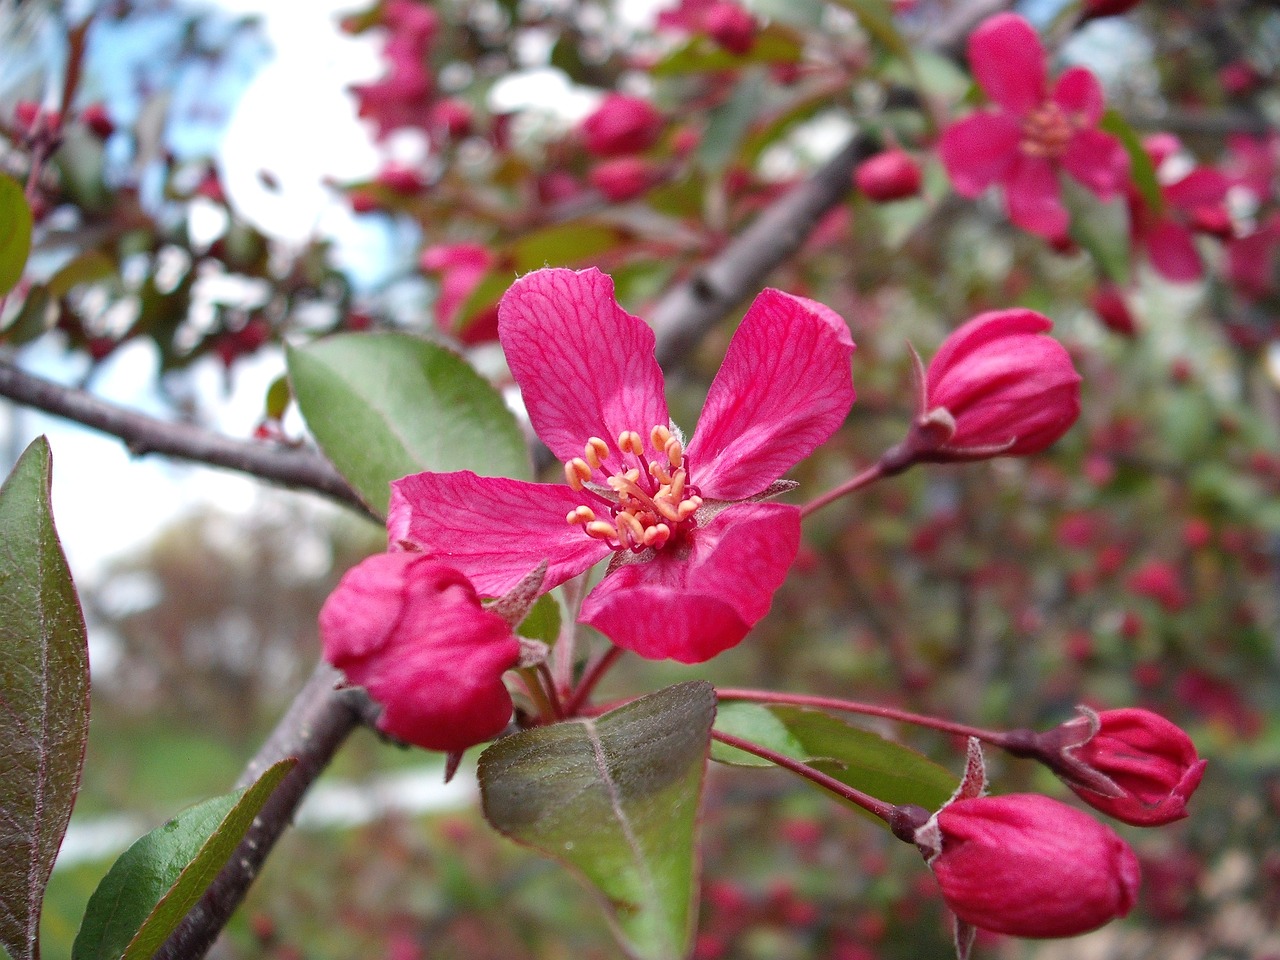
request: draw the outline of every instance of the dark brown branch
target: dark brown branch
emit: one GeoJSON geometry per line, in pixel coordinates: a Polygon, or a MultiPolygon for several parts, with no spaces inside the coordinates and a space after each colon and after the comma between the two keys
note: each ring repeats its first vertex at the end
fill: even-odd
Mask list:
{"type": "Polygon", "coordinates": [[[236,440],[190,424],[163,420],[133,411],[102,400],[82,390],[66,387],[26,372],[8,362],[0,361],[0,395],[20,404],[71,420],[120,438],[133,455],[155,453],[243,472],[293,488],[312,490],[367,513],[368,509],[328,460],[315,452],[236,440]]]}
{"type": "Polygon", "coordinates": [[[283,718],[244,771],[237,786],[249,786],[273,763],[291,756],[299,762],[279,784],[225,867],[155,956],[163,960],[189,960],[203,956],[241,902],[273,846],[292,821],[306,791],[327,766],[334,754],[362,719],[361,698],[355,690],[336,690],[339,673],[321,661],[283,718]]]}
{"type": "Polygon", "coordinates": [[[1228,109],[1200,111],[1170,109],[1160,113],[1132,115],[1128,117],[1130,123],[1135,129],[1167,132],[1191,136],[1209,136],[1220,137],[1236,133],[1263,136],[1272,131],[1273,125],[1266,116],[1256,111],[1237,109],[1228,109]]]}

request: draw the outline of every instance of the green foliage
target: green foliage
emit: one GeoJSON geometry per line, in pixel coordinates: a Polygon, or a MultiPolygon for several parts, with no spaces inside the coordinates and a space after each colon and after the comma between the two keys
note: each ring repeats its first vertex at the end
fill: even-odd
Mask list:
{"type": "Polygon", "coordinates": [[[0,753],[4,758],[4,773],[0,778],[0,942],[15,960],[39,958],[38,927],[45,888],[69,820],[79,783],[88,731],[89,673],[84,619],[53,522],[50,503],[51,453],[43,436],[29,446],[0,490],[0,705],[0,753]]]}
{"type": "MultiPolygon", "coordinates": [[[[915,751],[824,712],[787,706],[734,702],[721,705],[717,715],[716,728],[808,764],[847,785],[892,804],[915,804],[936,811],[955,789],[956,776],[915,751]]],[[[712,746],[712,760],[740,766],[772,766],[768,761],[717,741],[712,746]]]]}
{"type": "Polygon", "coordinates": [[[287,350],[289,378],[302,414],[322,449],[371,509],[385,516],[389,498],[389,482],[408,474],[423,471],[471,470],[485,475],[528,476],[528,454],[519,427],[497,391],[462,358],[445,347],[404,334],[341,334],[287,350]]]}
{"type": "Polygon", "coordinates": [[[115,863],[90,898],[72,953],[73,960],[143,960],[153,955],[176,928],[228,860],[279,783],[296,764],[292,758],[276,762],[250,787],[221,797],[211,798],[185,811],[136,841],[115,863]]]}
{"type": "Polygon", "coordinates": [[[30,251],[33,218],[20,185],[9,176],[0,173],[0,296],[7,294],[17,283],[21,277],[30,251]]]}
{"type": "Polygon", "coordinates": [[[497,830],[575,868],[607,898],[620,940],[629,955],[648,960],[673,960],[687,955],[692,940],[697,866],[694,844],[701,787],[716,702],[712,686],[695,680],[638,699],[598,718],[575,720],[529,730],[498,740],[480,756],[479,775],[485,816],[497,830]]]}
{"type": "Polygon", "coordinates": [[[561,614],[559,605],[551,594],[545,594],[537,599],[517,628],[517,633],[522,636],[541,641],[549,645],[554,644],[559,635],[561,624],[561,614]]]}

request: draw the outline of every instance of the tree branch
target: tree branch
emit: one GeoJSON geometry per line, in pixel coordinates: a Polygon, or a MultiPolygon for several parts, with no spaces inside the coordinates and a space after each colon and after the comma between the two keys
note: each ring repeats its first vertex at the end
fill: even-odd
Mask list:
{"type": "Polygon", "coordinates": [[[134,455],[155,453],[243,472],[293,488],[312,490],[366,513],[370,512],[334,467],[321,455],[311,451],[236,440],[191,424],[159,419],[106,402],[82,390],[69,388],[24,371],[8,361],[0,361],[0,395],[13,401],[85,425],[120,438],[134,455]]]}
{"type": "Polygon", "coordinates": [[[327,766],[334,754],[363,718],[360,692],[336,689],[341,675],[322,660],[279,723],[244,771],[236,787],[244,787],[254,782],[270,765],[290,756],[298,761],[271,796],[226,865],[155,956],[161,960],[190,960],[204,955],[244,897],[273,846],[293,820],[304,794],[327,766]]]}

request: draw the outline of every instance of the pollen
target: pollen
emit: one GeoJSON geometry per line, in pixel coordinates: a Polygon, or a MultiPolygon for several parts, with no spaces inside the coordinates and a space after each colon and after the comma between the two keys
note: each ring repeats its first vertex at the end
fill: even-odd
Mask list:
{"type": "Polygon", "coordinates": [[[1062,155],[1080,125],[1079,121],[1068,116],[1056,102],[1048,101],[1030,112],[1023,121],[1020,148],[1023,153],[1033,157],[1054,158],[1062,155]]]}

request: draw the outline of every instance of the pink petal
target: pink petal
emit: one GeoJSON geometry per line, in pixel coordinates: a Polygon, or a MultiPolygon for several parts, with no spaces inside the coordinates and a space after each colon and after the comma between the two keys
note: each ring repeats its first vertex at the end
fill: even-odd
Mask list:
{"type": "Polygon", "coordinates": [[[854,347],[847,325],[839,315],[822,304],[768,288],[757,296],[732,340],[723,363],[710,388],[707,401],[687,451],[692,479],[704,497],[738,501],[761,491],[824,442],[841,425],[855,397],[849,366],[854,347]]]}
{"type": "Polygon", "coordinates": [[[543,589],[548,590],[586,570],[611,552],[605,543],[588,537],[581,527],[567,524],[566,514],[585,500],[566,485],[531,483],[503,478],[486,478],[466,471],[451,473],[417,473],[392,482],[387,534],[392,547],[404,541],[451,564],[471,579],[481,595],[496,596],[504,593],[544,560],[550,563],[543,589]]]}
{"type": "Polygon", "coordinates": [[[1109,199],[1122,191],[1127,183],[1129,174],[1129,156],[1120,140],[1112,135],[1098,130],[1089,129],[1077,132],[1071,139],[1062,158],[1062,165],[1072,177],[1103,199],[1109,199]]]}
{"type": "Polygon", "coordinates": [[[600,630],[618,645],[649,659],[673,659],[687,664],[705,661],[740,642],[749,630],[768,612],[773,594],[781,584],[798,550],[800,534],[799,509],[783,504],[755,503],[730,506],[692,534],[692,542],[686,549],[664,550],[653,561],[625,565],[614,571],[585,599],[580,619],[600,630]]]}
{"type": "Polygon", "coordinates": [[[1145,236],[1148,256],[1153,267],[1167,280],[1177,283],[1191,283],[1199,280],[1203,272],[1202,263],[1189,228],[1168,219],[1162,219],[1145,236]]]}
{"type": "Polygon", "coordinates": [[[594,435],[605,440],[613,450],[606,463],[610,473],[623,467],[616,443],[622,431],[637,431],[647,441],[654,425],[669,425],[662,373],[654,356],[655,338],[651,328],[616,304],[612,279],[594,268],[577,272],[566,269],[541,269],[516,280],[499,304],[499,338],[536,432],[561,461],[583,456],[584,443],[594,435]]]}
{"type": "Polygon", "coordinates": [[[1014,224],[1030,232],[1049,239],[1055,239],[1066,234],[1069,224],[1069,215],[1062,204],[1055,166],[1048,160],[1036,157],[1020,156],[1005,184],[1007,208],[1010,219],[1014,224]]]}
{"type": "Polygon", "coordinates": [[[1053,101],[1077,121],[1088,127],[1095,127],[1103,114],[1105,102],[1102,88],[1094,74],[1085,67],[1077,66],[1068,69],[1061,74],[1055,84],[1052,94],[1053,101]]]}
{"type": "Polygon", "coordinates": [[[1023,17],[1011,13],[1002,13],[986,19],[969,37],[968,50],[970,65],[979,86],[992,101],[1018,116],[1022,116],[1043,102],[1046,94],[1046,56],[1036,31],[1023,17]]]}
{"type": "Polygon", "coordinates": [[[976,197],[993,184],[1004,180],[1017,158],[1021,132],[1018,122],[1007,114],[991,113],[977,113],[948,127],[943,133],[939,147],[940,156],[956,191],[965,197],[976,197]]]}
{"type": "Polygon", "coordinates": [[[942,403],[937,398],[939,384],[950,377],[953,368],[989,344],[1022,335],[1032,336],[1052,330],[1052,321],[1038,312],[1023,307],[1005,310],[987,311],[974,317],[959,327],[948,336],[928,365],[926,388],[931,404],[942,403]]]}
{"type": "Polygon", "coordinates": [[[1197,167],[1184,177],[1164,188],[1164,196],[1167,203],[1179,209],[1190,210],[1196,207],[1218,204],[1224,200],[1231,185],[1230,179],[1219,171],[1208,167],[1197,167]]]}

